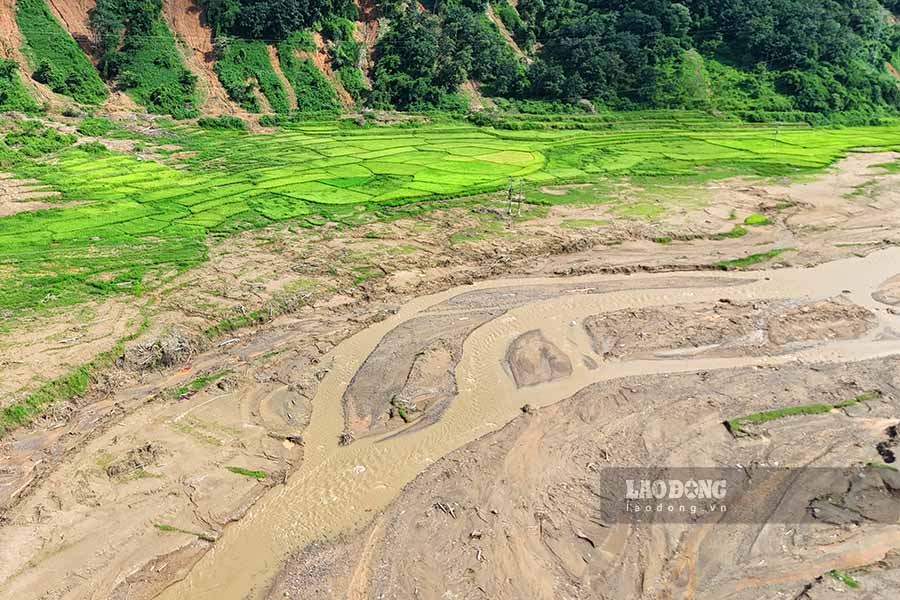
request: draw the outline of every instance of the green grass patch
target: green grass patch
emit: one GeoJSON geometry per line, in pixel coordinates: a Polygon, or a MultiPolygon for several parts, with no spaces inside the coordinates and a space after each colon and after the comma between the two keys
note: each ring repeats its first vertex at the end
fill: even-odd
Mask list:
{"type": "Polygon", "coordinates": [[[205,541],[212,543],[216,542],[216,538],[211,535],[205,533],[192,531],[165,524],[155,524],[156,529],[162,532],[173,533],[178,533],[193,536],[205,541]]]}
{"type": "Polygon", "coordinates": [[[842,408],[846,408],[866,402],[882,397],[881,391],[870,391],[859,395],[850,400],[835,405],[834,407],[839,409],[842,408]]]}
{"type": "Polygon", "coordinates": [[[198,377],[186,384],[171,391],[172,398],[187,398],[201,391],[210,384],[232,373],[229,369],[220,371],[198,377]]]}
{"type": "Polygon", "coordinates": [[[754,214],[747,216],[744,220],[744,224],[751,226],[761,226],[770,224],[770,220],[766,216],[759,214],[754,214]]]}
{"type": "Polygon", "coordinates": [[[712,235],[710,239],[716,240],[733,239],[742,237],[748,234],[748,230],[740,225],[735,225],[730,231],[722,233],[712,235]]]}
{"type": "Polygon", "coordinates": [[[859,582],[847,573],[843,571],[839,570],[832,570],[828,572],[828,575],[839,581],[849,588],[856,589],[860,587],[859,582]]]}
{"type": "Polygon", "coordinates": [[[386,273],[377,267],[368,265],[362,265],[360,266],[353,267],[354,278],[353,280],[355,285],[361,285],[367,281],[384,277],[386,273]]]}
{"type": "Polygon", "coordinates": [[[879,168],[891,174],[895,174],[900,173],[900,161],[894,161],[892,162],[882,163],[874,165],[874,168],[879,168]]]}
{"type": "Polygon", "coordinates": [[[232,466],[226,466],[225,469],[233,473],[247,477],[253,478],[258,480],[262,480],[267,479],[268,475],[265,471],[257,470],[249,470],[244,468],[232,466]]]}
{"type": "Polygon", "coordinates": [[[897,467],[887,464],[880,462],[871,462],[866,464],[866,467],[876,469],[881,469],[885,470],[896,471],[894,472],[900,471],[897,467]]]}
{"type": "Polygon", "coordinates": [[[656,243],[665,245],[668,244],[672,243],[673,239],[672,237],[668,236],[659,236],[661,237],[656,237],[652,239],[656,243]]]}
{"type": "Polygon", "coordinates": [[[746,268],[776,258],[786,252],[796,250],[792,248],[778,248],[762,253],[752,254],[742,258],[727,260],[715,263],[715,266],[722,268],[746,268]]]}
{"type": "MultiPolygon", "coordinates": [[[[34,113],[40,110],[39,106],[30,95],[20,79],[19,68],[15,60],[0,58],[0,111],[22,111],[28,113],[34,113]]],[[[3,159],[2,147],[0,147],[0,160],[3,159]]]]}
{"type": "Polygon", "coordinates": [[[68,96],[80,103],[91,105],[99,105],[108,97],[109,92],[96,70],[80,47],[50,12],[44,0],[17,0],[15,4],[16,8],[16,19],[25,42],[23,51],[29,61],[35,80],[46,85],[55,92],[68,96]]]}
{"type": "Polygon", "coordinates": [[[100,137],[105,136],[115,129],[114,123],[105,117],[94,118],[90,117],[83,120],[77,127],[77,131],[82,135],[90,137],[100,137]]]}
{"type": "Polygon", "coordinates": [[[595,227],[609,224],[609,220],[595,219],[566,219],[561,222],[561,227],[569,229],[582,229],[595,227]]]}
{"type": "Polygon", "coordinates": [[[792,416],[825,414],[835,410],[845,408],[880,397],[881,393],[877,391],[871,391],[859,395],[852,399],[838,404],[814,404],[789,407],[756,413],[725,421],[726,428],[734,435],[750,435],[749,431],[745,429],[746,425],[765,423],[792,416]]]}

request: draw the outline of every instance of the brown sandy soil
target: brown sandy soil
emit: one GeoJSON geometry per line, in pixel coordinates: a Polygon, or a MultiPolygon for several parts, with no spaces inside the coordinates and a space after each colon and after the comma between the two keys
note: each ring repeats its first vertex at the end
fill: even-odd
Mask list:
{"type": "Polygon", "coordinates": [[[357,41],[363,43],[360,65],[366,83],[371,86],[370,74],[374,64],[373,59],[375,46],[379,36],[379,26],[380,11],[373,0],[355,0],[361,20],[355,22],[354,36],[357,41]]]}
{"type": "Polygon", "coordinates": [[[184,43],[189,51],[185,57],[188,68],[196,75],[203,98],[202,112],[216,115],[225,114],[235,114],[241,112],[229,99],[214,70],[214,49],[211,29],[205,24],[202,10],[194,0],[166,0],[163,4],[163,15],[170,28],[184,43]]]}
{"type": "Polygon", "coordinates": [[[89,303],[70,313],[63,313],[51,319],[44,315],[40,322],[28,322],[19,327],[13,339],[4,339],[0,348],[2,355],[0,359],[3,375],[0,379],[0,408],[20,398],[44,381],[74,369],[90,361],[93,357],[110,348],[136,328],[140,322],[139,308],[130,303],[117,300],[109,300],[97,304],[89,303]],[[27,381],[31,384],[21,387],[23,381],[27,381]]]}
{"type": "Polygon", "coordinates": [[[266,114],[274,112],[272,109],[268,99],[259,87],[255,80],[245,82],[248,83],[254,83],[252,91],[256,98],[258,102],[261,109],[261,112],[266,114]]]}
{"type": "Polygon", "coordinates": [[[876,328],[877,320],[872,312],[842,297],[811,303],[777,301],[769,302],[736,303],[724,298],[713,306],[688,305],[673,307],[631,310],[597,315],[586,320],[585,325],[596,352],[604,357],[625,358],[646,356],[721,355],[757,353],[773,354],[785,351],[785,345],[796,347],[797,343],[859,338],[876,328]]]}
{"type": "Polygon", "coordinates": [[[872,295],[874,299],[884,304],[895,306],[900,303],[900,276],[885,281],[883,285],[872,295]]]}
{"type": "Polygon", "coordinates": [[[501,34],[519,58],[528,63],[532,62],[530,58],[519,46],[501,19],[494,13],[492,5],[489,2],[486,7],[486,12],[488,19],[496,25],[501,34]]]}
{"type": "Polygon", "coordinates": [[[895,78],[900,80],[900,73],[894,65],[889,62],[885,62],[885,66],[889,74],[895,78]]]}
{"type": "MultiPolygon", "coordinates": [[[[490,208],[445,207],[419,216],[346,229],[273,227],[244,233],[210,248],[210,261],[152,293],[117,308],[98,307],[93,315],[61,310],[53,327],[38,319],[3,334],[0,359],[10,364],[20,360],[22,345],[38,344],[9,387],[28,388],[63,371],[49,350],[52,339],[76,339],[57,352],[93,354],[133,329],[137,310],[152,319],[150,331],[129,345],[121,367],[100,376],[88,395],[60,405],[31,428],[17,431],[0,442],[0,534],[19,541],[15,555],[1,558],[0,591],[14,590],[18,597],[69,596],[151,597],[163,586],[182,577],[211,544],[188,534],[155,529],[160,523],[216,539],[283,475],[295,471],[307,451],[320,452],[319,446],[300,447],[320,383],[333,368],[331,355],[341,341],[373,324],[382,322],[410,299],[474,281],[513,274],[544,275],[709,269],[712,263],[787,244],[798,249],[778,259],[795,266],[816,263],[884,247],[900,239],[882,224],[894,221],[898,209],[890,175],[862,170],[862,180],[878,182],[874,199],[844,218],[847,228],[807,229],[789,224],[808,210],[828,219],[824,206],[843,211],[840,203],[821,197],[785,210],[765,208],[796,192],[781,183],[776,197],[761,183],[759,192],[733,194],[726,205],[743,215],[764,210],[776,224],[751,229],[746,237],[716,241],[703,237],[732,227],[731,219],[707,208],[707,202],[669,200],[671,209],[657,221],[626,218],[605,206],[559,206],[517,222],[490,208]],[[182,328],[194,351],[164,365],[137,368],[134,358],[167,335],[173,325],[182,328]],[[270,306],[273,321],[201,344],[199,333],[223,318],[270,306]],[[132,478],[109,478],[107,466],[126,463],[147,443],[159,448],[154,463],[138,468],[132,478]],[[175,391],[200,377],[227,370],[234,373],[187,396],[175,391]],[[227,465],[268,472],[263,482],[226,471],[227,465]],[[659,244],[652,242],[662,232],[681,234],[688,241],[659,244]],[[109,541],[95,533],[115,523],[109,541]],[[836,244],[874,240],[878,243],[851,247],[836,244]],[[586,222],[584,227],[559,227],[566,221],[586,222]]],[[[333,404],[348,408],[338,420],[360,438],[372,433],[402,433],[405,438],[444,424],[454,397],[472,384],[454,377],[469,338],[506,311],[566,295],[570,300],[632,290],[644,297],[672,287],[728,287],[723,274],[705,274],[685,279],[622,277],[599,283],[521,285],[490,293],[474,289],[445,300],[386,335],[344,380],[352,385],[333,404]],[[409,424],[400,416],[397,404],[408,409],[409,424]]],[[[847,307],[826,305],[793,315],[798,327],[792,338],[833,339],[843,331],[839,320],[849,316],[854,329],[866,319],[847,307]]],[[[781,406],[782,390],[775,385],[747,408],[781,406]]],[[[713,195],[748,186],[746,182],[725,182],[708,191],[713,195]]],[[[583,376],[581,358],[549,336],[583,376]]],[[[361,568],[353,580],[365,590],[374,569],[361,568]]],[[[662,420],[641,434],[663,436],[662,420]]],[[[544,385],[569,385],[570,376],[544,385]]],[[[841,400],[852,385],[840,383],[841,400]]],[[[370,549],[379,561],[376,535],[370,549]]],[[[502,354],[483,363],[500,365],[502,354]]],[[[882,436],[885,425],[868,432],[882,436]]]]}
{"type": "Polygon", "coordinates": [[[144,113],[145,109],[126,93],[122,91],[113,90],[102,106],[104,112],[115,114],[130,115],[144,113]]]}
{"type": "Polygon", "coordinates": [[[358,436],[381,431],[385,428],[402,425],[402,419],[395,418],[395,406],[398,402],[415,418],[424,417],[422,424],[436,421],[456,391],[454,368],[462,353],[463,340],[476,328],[500,314],[496,307],[482,311],[467,311],[464,316],[454,313],[416,318],[401,325],[387,335],[355,375],[343,397],[346,414],[346,428],[358,436]]]}
{"type": "MultiPolygon", "coordinates": [[[[87,586],[132,598],[148,597],[168,582],[180,577],[211,545],[204,540],[218,538],[266,492],[264,485],[229,472],[223,467],[236,466],[267,471],[267,484],[296,467],[300,442],[311,414],[310,401],[330,364],[321,358],[351,331],[384,318],[371,312],[380,302],[357,302],[347,297],[327,300],[300,309],[249,336],[228,339],[190,362],[190,369],[142,372],[137,382],[112,388],[108,395],[89,404],[51,413],[35,430],[18,432],[3,447],[3,487],[8,505],[5,530],[27,551],[5,558],[2,589],[12,594],[84,596],[87,586]],[[193,394],[185,391],[196,378],[225,370],[232,373],[193,394]],[[60,574],[77,562],[77,577],[46,577],[44,568],[60,574]],[[115,522],[115,533],[106,539],[88,533],[115,522]],[[172,573],[159,568],[173,556],[172,573]],[[160,531],[155,525],[177,527],[180,531],[160,531]],[[41,459],[47,452],[61,462],[41,459]]],[[[632,283],[626,278],[592,286],[580,284],[549,285],[482,292],[483,299],[463,291],[460,302],[437,303],[429,313],[458,309],[457,321],[466,315],[469,307],[494,300],[496,311],[530,301],[618,290],[632,283]]],[[[449,370],[451,349],[431,344],[432,354],[415,354],[405,383],[434,390],[434,374],[449,370]]],[[[662,292],[675,282],[662,276],[649,282],[633,281],[643,295],[655,285],[662,292]]],[[[718,285],[717,278],[678,279],[686,287],[718,285]]]]}
{"type": "Polygon", "coordinates": [[[292,110],[297,108],[297,98],[294,90],[290,83],[287,79],[282,70],[276,47],[270,43],[267,47],[270,62],[287,96],[289,106],[292,110]]]}
{"type": "Polygon", "coordinates": [[[506,357],[506,365],[513,379],[518,387],[533,386],[570,376],[572,372],[572,365],[567,355],[545,337],[540,330],[534,330],[525,333],[515,339],[509,347],[506,357]]]}
{"type": "Polygon", "coordinates": [[[40,189],[41,183],[35,180],[28,180],[18,179],[7,173],[0,173],[0,217],[26,211],[31,211],[54,207],[54,203],[40,202],[41,198],[52,198],[60,196],[57,192],[50,190],[33,189],[36,187],[40,189]]]}
{"type": "Polygon", "coordinates": [[[869,522],[851,527],[806,517],[806,505],[822,490],[794,485],[781,497],[773,490],[765,503],[787,516],[785,524],[760,520],[717,527],[712,523],[635,525],[603,522],[599,509],[607,498],[599,477],[604,468],[643,465],[745,466],[752,472],[766,465],[844,467],[880,460],[875,450],[885,423],[897,423],[897,357],[851,364],[785,366],[780,368],[732,370],[625,379],[586,388],[568,400],[518,418],[504,428],[448,455],[416,478],[370,526],[356,534],[312,546],[291,558],[269,591],[271,598],[552,598],[823,598],[848,597],[849,590],[825,574],[832,569],[850,571],[870,597],[887,597],[900,577],[900,535],[896,526],[869,522]],[[766,437],[734,440],[721,421],[767,408],[821,402],[837,403],[868,389],[892,390],[888,395],[861,408],[768,423],[766,437]]]}
{"type": "Polygon", "coordinates": [[[495,105],[491,99],[482,95],[480,91],[480,84],[472,80],[466,80],[460,87],[460,93],[469,99],[470,107],[474,110],[483,110],[486,108],[494,108],[495,105]]]}
{"type": "MultiPolygon", "coordinates": [[[[402,419],[395,418],[395,400],[402,399],[419,427],[435,422],[447,408],[456,390],[454,370],[463,352],[463,342],[473,331],[511,309],[556,297],[562,292],[569,294],[588,294],[631,290],[648,284],[622,280],[592,285],[507,287],[499,297],[493,290],[464,293],[433,307],[425,314],[405,322],[385,335],[354,376],[343,396],[343,402],[346,415],[345,428],[357,437],[381,433],[403,427],[402,419]],[[418,367],[421,362],[437,367],[427,372],[431,375],[425,378],[418,367]],[[449,373],[445,371],[442,360],[446,356],[451,360],[449,373]],[[413,403],[405,401],[412,398],[419,399],[413,403]]],[[[728,281],[717,277],[696,277],[690,282],[680,281],[677,285],[688,286],[730,285],[728,281]]],[[[674,280],[660,279],[653,284],[657,289],[676,284],[674,280]]]]}
{"type": "Polygon", "coordinates": [[[343,86],[333,71],[331,65],[331,58],[324,40],[319,32],[313,32],[312,37],[316,47],[316,51],[311,54],[306,53],[312,61],[315,66],[328,78],[336,92],[341,103],[345,108],[351,107],[356,103],[343,86]]]}
{"type": "Polygon", "coordinates": [[[63,26],[74,38],[94,62],[98,61],[93,52],[93,33],[90,26],[89,16],[96,6],[96,0],[47,0],[48,7],[59,20],[63,26]]]}

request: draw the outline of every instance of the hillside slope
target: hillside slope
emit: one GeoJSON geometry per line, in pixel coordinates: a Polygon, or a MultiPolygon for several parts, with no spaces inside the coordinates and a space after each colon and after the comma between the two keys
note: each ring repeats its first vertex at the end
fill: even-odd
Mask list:
{"type": "Polygon", "coordinates": [[[93,36],[89,22],[89,14],[96,6],[96,0],[47,0],[48,7],[75,40],[92,59],[96,63],[93,46],[93,36]]]}
{"type": "Polygon", "coordinates": [[[235,104],[231,102],[215,71],[213,34],[202,18],[202,11],[195,0],[164,0],[162,9],[165,20],[169,27],[186,47],[185,58],[186,65],[197,78],[197,84],[202,97],[201,112],[214,115],[227,114],[234,114],[240,110],[235,104]]]}
{"type": "Polygon", "coordinates": [[[48,87],[31,80],[31,68],[21,50],[23,43],[16,19],[15,6],[15,0],[0,0],[0,31],[4,32],[0,43],[0,59],[7,59],[15,61],[19,68],[18,77],[23,88],[36,100],[40,102],[59,102],[59,98],[48,87]]]}
{"type": "Polygon", "coordinates": [[[22,50],[33,70],[32,79],[46,85],[55,92],[69,97],[77,102],[90,105],[98,105],[107,99],[109,91],[80,44],[65,30],[59,18],[54,15],[44,0],[16,0],[16,20],[24,43],[22,50]]]}
{"type": "MultiPolygon", "coordinates": [[[[456,111],[491,108],[576,112],[588,106],[615,111],[654,108],[728,111],[748,120],[802,120],[821,123],[840,113],[842,122],[871,122],[900,113],[900,23],[890,12],[900,8],[897,0],[824,0],[815,4],[797,0],[762,3],[752,0],[609,0],[585,2],[581,0],[446,2],[407,0],[162,0],[137,4],[125,0],[22,0],[44,7],[87,54],[113,92],[103,108],[136,109],[136,105],[116,90],[123,90],[149,110],[184,117],[206,114],[325,112],[356,107],[406,111],[456,111]],[[735,28],[732,23],[750,23],[754,26],[735,28]]],[[[63,106],[70,101],[50,89],[94,105],[107,91],[92,83],[95,93],[84,93],[84,71],[58,56],[37,75],[38,83],[32,77],[55,43],[45,43],[45,56],[31,48],[23,52],[22,22],[16,23],[16,0],[0,0],[4,38],[1,51],[20,66],[23,83],[37,101],[63,106]]],[[[38,25],[33,36],[52,37],[38,25]]]]}

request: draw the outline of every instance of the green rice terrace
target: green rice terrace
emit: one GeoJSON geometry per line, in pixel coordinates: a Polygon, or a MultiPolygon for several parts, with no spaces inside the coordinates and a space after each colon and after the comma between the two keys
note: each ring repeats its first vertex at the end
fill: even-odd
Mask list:
{"type": "Polygon", "coordinates": [[[384,218],[390,211],[427,209],[431,200],[505,189],[509,178],[519,178],[531,185],[628,177],[712,179],[735,175],[776,176],[821,170],[852,149],[900,149],[900,126],[823,129],[746,125],[687,114],[678,121],[664,115],[627,122],[612,130],[524,130],[481,128],[466,124],[372,127],[357,127],[334,123],[290,124],[273,133],[210,130],[171,123],[164,136],[138,142],[156,149],[155,160],[108,150],[95,142],[75,146],[76,137],[28,126],[30,134],[8,128],[0,150],[8,172],[37,181],[33,189],[59,192],[48,201],[59,203],[59,208],[18,213],[0,219],[0,310],[11,317],[32,309],[69,305],[107,294],[138,294],[205,260],[208,237],[293,219],[301,227],[313,227],[328,221],[351,224],[384,218]]]}

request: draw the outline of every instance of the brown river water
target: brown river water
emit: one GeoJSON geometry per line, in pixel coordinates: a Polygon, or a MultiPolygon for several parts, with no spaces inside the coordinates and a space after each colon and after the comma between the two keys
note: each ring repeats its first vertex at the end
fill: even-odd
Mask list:
{"type": "MultiPolygon", "coordinates": [[[[900,317],[889,313],[870,294],[900,270],[900,248],[890,248],[862,258],[847,259],[806,269],[785,269],[721,274],[722,286],[696,287],[697,274],[648,274],[627,276],[629,283],[647,283],[643,288],[594,294],[572,294],[570,285],[622,280],[622,276],[591,276],[568,278],[488,281],[413,300],[396,314],[346,340],[331,353],[333,367],[321,383],[314,401],[312,419],[304,435],[306,451],[302,467],[283,485],[272,489],[243,519],[228,526],[219,540],[186,577],[158,597],[168,599],[221,600],[259,597],[289,554],[311,542],[362,526],[395,498],[403,486],[434,462],[454,450],[510,422],[526,403],[539,408],[567,398],[588,385],[621,377],[803,362],[840,362],[862,360],[900,353],[900,340],[885,331],[900,331],[900,317]],[[776,356],[716,358],[688,357],[610,362],[597,355],[581,323],[588,316],[618,310],[690,303],[714,302],[725,296],[737,301],[772,299],[820,300],[843,294],[857,304],[875,310],[881,324],[873,333],[857,340],[827,343],[776,356]],[[456,372],[458,395],[437,423],[405,434],[364,438],[342,448],[337,441],[344,426],[341,398],[354,375],[385,334],[398,325],[466,292],[538,285],[569,286],[556,297],[529,303],[511,310],[475,330],[465,342],[456,372]],[[568,355],[575,369],[569,378],[518,390],[503,365],[508,346],[518,335],[536,328],[568,355]],[[601,365],[597,370],[584,366],[584,355],[601,365]],[[654,289],[653,281],[666,278],[669,288],[654,289]]],[[[466,319],[465,309],[459,309],[459,319],[466,319]]]]}

